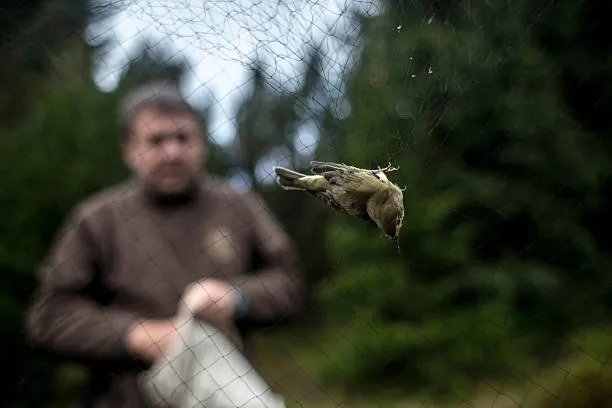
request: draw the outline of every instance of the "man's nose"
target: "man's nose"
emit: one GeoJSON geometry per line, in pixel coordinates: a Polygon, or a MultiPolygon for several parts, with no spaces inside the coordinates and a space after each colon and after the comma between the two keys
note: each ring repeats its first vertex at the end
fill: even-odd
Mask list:
{"type": "Polygon", "coordinates": [[[168,159],[174,159],[179,157],[182,156],[183,150],[182,145],[177,141],[173,139],[170,139],[165,143],[164,148],[164,153],[168,159]]]}

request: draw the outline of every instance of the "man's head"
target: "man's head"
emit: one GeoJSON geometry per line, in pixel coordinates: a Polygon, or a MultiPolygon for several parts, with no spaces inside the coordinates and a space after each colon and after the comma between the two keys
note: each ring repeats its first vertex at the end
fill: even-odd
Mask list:
{"type": "Polygon", "coordinates": [[[206,137],[198,113],[185,101],[180,92],[173,84],[165,82],[154,82],[131,91],[125,98],[121,106],[121,118],[124,129],[122,144],[123,157],[126,164],[147,186],[159,193],[180,193],[190,187],[204,163],[207,150],[206,137]]]}

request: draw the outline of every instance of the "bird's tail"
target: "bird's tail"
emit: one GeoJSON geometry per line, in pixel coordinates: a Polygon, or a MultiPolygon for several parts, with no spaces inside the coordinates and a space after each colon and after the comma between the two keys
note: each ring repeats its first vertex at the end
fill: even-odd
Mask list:
{"type": "Polygon", "coordinates": [[[276,175],[276,181],[278,185],[287,190],[299,190],[303,191],[306,189],[300,185],[297,181],[298,180],[306,176],[306,175],[293,170],[291,170],[281,167],[274,167],[273,169],[276,175]]]}

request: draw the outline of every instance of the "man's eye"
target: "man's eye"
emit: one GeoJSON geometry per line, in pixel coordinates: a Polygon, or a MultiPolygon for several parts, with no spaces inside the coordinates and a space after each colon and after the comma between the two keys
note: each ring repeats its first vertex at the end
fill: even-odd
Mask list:
{"type": "Polygon", "coordinates": [[[184,133],[181,133],[177,134],[177,140],[181,143],[186,143],[188,141],[188,137],[184,133]]]}
{"type": "Polygon", "coordinates": [[[161,144],[163,140],[163,138],[161,137],[154,137],[150,139],[150,143],[155,146],[157,146],[161,144]]]}

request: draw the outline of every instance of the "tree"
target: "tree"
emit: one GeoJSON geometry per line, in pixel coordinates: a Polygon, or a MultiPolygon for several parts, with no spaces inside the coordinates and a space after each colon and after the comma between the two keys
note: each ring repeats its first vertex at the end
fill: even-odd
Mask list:
{"type": "MultiPolygon", "coordinates": [[[[271,209],[293,238],[298,249],[303,268],[309,283],[315,282],[328,274],[331,269],[324,244],[325,227],[328,217],[328,211],[302,194],[292,194],[278,188],[273,183],[272,166],[281,165],[305,171],[305,164],[317,154],[317,150],[304,152],[296,141],[300,127],[309,120],[318,125],[323,123],[324,109],[314,114],[303,107],[309,104],[309,99],[316,95],[323,100],[320,104],[325,107],[325,95],[321,96],[321,57],[319,48],[314,48],[304,63],[304,70],[300,87],[293,92],[277,92],[266,78],[267,73],[262,62],[258,61],[252,65],[252,91],[239,106],[237,113],[237,132],[234,144],[225,149],[230,157],[232,171],[244,173],[251,183],[253,190],[261,194],[271,209]]],[[[316,131],[320,133],[326,128],[319,126],[316,131]]]]}
{"type": "MultiPolygon", "coordinates": [[[[92,7],[88,1],[73,0],[33,1],[8,1],[0,14],[0,56],[3,62],[0,66],[0,118],[2,134],[0,152],[3,180],[0,204],[12,214],[3,219],[0,251],[1,293],[3,325],[0,335],[5,350],[0,354],[2,363],[13,368],[4,385],[3,406],[39,406],[52,397],[54,384],[51,380],[51,366],[32,354],[23,338],[23,309],[34,285],[33,272],[41,259],[43,248],[49,238],[62,206],[74,198],[69,194],[86,187],[78,184],[84,179],[75,174],[66,185],[58,181],[56,170],[76,164],[69,153],[74,152],[74,140],[64,149],[69,160],[59,161],[54,141],[67,135],[72,135],[69,118],[56,103],[73,96],[77,87],[87,88],[91,91],[71,101],[68,111],[83,119],[85,106],[100,108],[105,103],[96,98],[92,80],[85,75],[90,72],[91,55],[97,48],[86,46],[79,36],[88,23],[103,20],[115,10],[111,5],[92,7]],[[67,49],[73,50],[71,55],[64,53],[67,49]],[[60,115],[51,120],[48,115],[60,115]],[[58,122],[66,126],[57,128],[58,122]],[[60,192],[67,194],[61,198],[60,192]]],[[[77,130],[86,132],[90,130],[86,124],[77,130]]]]}
{"type": "Polygon", "coordinates": [[[77,40],[71,47],[51,58],[54,74],[41,81],[37,94],[31,94],[27,118],[6,129],[1,141],[0,156],[3,178],[3,187],[0,197],[2,208],[11,209],[11,216],[3,218],[2,241],[0,252],[0,266],[2,280],[3,324],[4,346],[11,352],[4,355],[5,363],[15,367],[3,397],[21,406],[40,406],[41,401],[53,400],[53,382],[47,360],[32,354],[23,338],[23,311],[35,284],[34,276],[59,225],[70,208],[86,194],[126,176],[118,152],[117,126],[107,119],[115,114],[114,96],[99,91],[85,70],[90,56],[90,49],[77,40]]]}
{"type": "MultiPolygon", "coordinates": [[[[36,0],[10,0],[3,3],[3,8],[0,14],[0,58],[3,62],[0,67],[0,118],[5,126],[19,120],[31,101],[31,94],[35,93],[40,84],[47,76],[52,65],[51,57],[64,49],[74,38],[79,36],[89,24],[103,21],[117,11],[116,3],[101,3],[83,0],[50,0],[46,1],[36,0]]],[[[102,44],[98,47],[92,47],[93,51],[106,45],[102,44]]]]}
{"type": "MultiPolygon", "coordinates": [[[[334,264],[339,265],[337,276],[321,287],[321,297],[332,321],[342,331],[344,340],[331,344],[326,356],[335,356],[323,367],[329,378],[356,388],[400,387],[404,390],[425,390],[436,396],[451,396],[475,384],[478,379],[510,375],[526,367],[534,357],[546,361],[557,358],[566,335],[589,325],[601,323],[610,316],[605,294],[611,288],[605,272],[610,260],[597,234],[584,219],[600,212],[606,202],[599,185],[610,174],[609,153],[598,118],[579,113],[567,90],[572,71],[587,83],[603,85],[603,76],[589,66],[569,62],[567,55],[583,55],[579,45],[585,29],[598,19],[585,4],[567,0],[557,9],[542,1],[523,1],[510,3],[387,1],[384,15],[364,20],[363,35],[365,46],[359,63],[348,79],[351,114],[343,123],[342,161],[373,168],[390,160],[401,167],[391,178],[408,187],[405,194],[406,220],[400,239],[403,249],[399,257],[375,229],[339,217],[327,234],[334,264]],[[569,22],[566,9],[575,10],[569,22]],[[553,34],[563,26],[560,37],[553,34]]],[[[606,55],[610,41],[595,54],[606,55]]]]}

